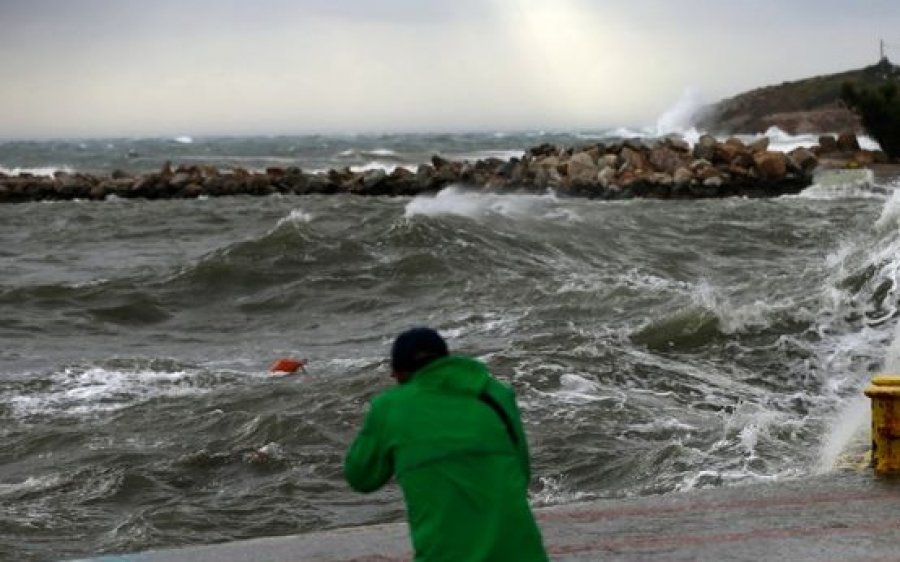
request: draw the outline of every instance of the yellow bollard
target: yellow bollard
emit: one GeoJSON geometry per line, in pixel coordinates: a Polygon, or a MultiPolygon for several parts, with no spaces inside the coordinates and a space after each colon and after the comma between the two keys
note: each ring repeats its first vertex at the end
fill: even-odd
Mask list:
{"type": "Polygon", "coordinates": [[[870,382],[863,392],[872,400],[871,410],[872,416],[872,465],[877,475],[900,475],[900,375],[876,375],[870,382]]]}

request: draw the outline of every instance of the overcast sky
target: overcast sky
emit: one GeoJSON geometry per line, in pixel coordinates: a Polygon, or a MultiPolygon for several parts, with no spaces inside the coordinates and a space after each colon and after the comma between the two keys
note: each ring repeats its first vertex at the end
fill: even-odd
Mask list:
{"type": "Polygon", "coordinates": [[[900,62],[900,0],[455,0],[0,0],[0,138],[98,136],[244,134],[460,130],[584,129],[650,125],[689,88],[707,102],[756,87],[876,63],[880,37],[899,46],[887,52],[900,62]]]}

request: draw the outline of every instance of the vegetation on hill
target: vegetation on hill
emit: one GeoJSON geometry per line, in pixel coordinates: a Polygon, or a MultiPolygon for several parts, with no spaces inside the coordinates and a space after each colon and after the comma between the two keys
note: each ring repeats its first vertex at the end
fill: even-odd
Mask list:
{"type": "Polygon", "coordinates": [[[876,87],[862,87],[851,82],[844,83],[842,91],[842,99],[860,114],[864,128],[880,145],[885,154],[892,158],[900,158],[900,89],[896,80],[890,79],[876,87]]]}
{"type": "Polygon", "coordinates": [[[764,131],[773,125],[792,133],[821,133],[860,129],[859,119],[842,101],[844,83],[853,83],[858,89],[877,88],[888,80],[900,78],[900,68],[885,58],[878,63],[861,69],[789,82],[753,90],[722,101],[706,109],[697,124],[710,131],[728,133],[756,133],[764,131]]]}

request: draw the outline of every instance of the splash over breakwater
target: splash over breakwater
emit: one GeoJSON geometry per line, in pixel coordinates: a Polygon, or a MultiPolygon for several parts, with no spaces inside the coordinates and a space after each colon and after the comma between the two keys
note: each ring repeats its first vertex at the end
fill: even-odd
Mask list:
{"type": "Polygon", "coordinates": [[[658,140],[634,139],[611,143],[597,142],[574,148],[546,143],[529,149],[520,157],[452,160],[436,155],[413,170],[399,165],[389,171],[380,167],[354,170],[349,167],[307,173],[297,166],[271,167],[256,173],[239,167],[226,171],[211,165],[181,165],[174,168],[167,162],[158,172],[134,175],[116,169],[108,176],[58,171],[50,177],[30,174],[0,175],[0,202],[83,199],[102,200],[108,197],[162,199],[233,195],[305,194],[412,195],[437,192],[451,184],[496,192],[540,193],[553,189],[558,195],[608,199],[650,198],[667,199],[691,199],[736,196],[761,197],[796,193],[812,183],[812,175],[819,162],[817,155],[829,150],[853,151],[869,162],[876,157],[861,151],[854,138],[823,136],[819,145],[810,149],[799,147],[787,152],[770,150],[768,136],[749,143],[735,137],[721,141],[710,135],[702,135],[693,145],[675,134],[658,140]]]}

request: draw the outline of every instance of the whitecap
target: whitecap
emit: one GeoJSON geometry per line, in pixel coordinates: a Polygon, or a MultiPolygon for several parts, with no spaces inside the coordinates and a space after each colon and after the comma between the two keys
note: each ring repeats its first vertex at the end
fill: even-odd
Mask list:
{"type": "Polygon", "coordinates": [[[786,195],[781,197],[788,199],[795,198],[813,200],[833,200],[866,198],[871,199],[882,199],[886,197],[887,190],[883,187],[877,185],[873,171],[869,169],[859,169],[857,170],[822,170],[815,175],[813,185],[794,195],[786,195]]]}
{"type": "Polygon", "coordinates": [[[9,176],[16,176],[24,174],[29,174],[35,176],[48,177],[52,177],[58,172],[62,172],[70,174],[75,173],[75,170],[69,166],[55,166],[33,167],[17,167],[11,168],[0,166],[0,173],[9,176]]]}
{"type": "Polygon", "coordinates": [[[564,504],[587,500],[592,497],[588,494],[583,492],[571,490],[567,488],[564,475],[558,475],[556,476],[543,476],[538,479],[541,486],[540,490],[529,494],[529,499],[532,505],[541,506],[545,506],[559,504],[564,504]]]}
{"type": "Polygon", "coordinates": [[[5,495],[9,495],[24,492],[35,492],[47,490],[58,486],[64,482],[62,477],[56,474],[37,477],[31,475],[23,481],[15,483],[0,483],[0,496],[5,495]]]}
{"type": "Polygon", "coordinates": [[[602,395],[600,385],[596,382],[576,374],[567,373],[560,376],[560,389],[546,394],[556,401],[571,404],[582,404],[594,402],[609,401],[621,401],[621,397],[615,396],[602,395]]]}
{"type": "Polygon", "coordinates": [[[278,220],[276,224],[276,228],[286,224],[291,224],[295,225],[303,223],[308,223],[313,219],[313,215],[299,208],[296,208],[291,210],[288,215],[278,220]]]}
{"type": "Polygon", "coordinates": [[[366,153],[376,156],[382,156],[384,157],[395,156],[398,154],[394,150],[383,148],[375,148],[377,149],[367,150],[366,153]]]}
{"type": "Polygon", "coordinates": [[[757,483],[774,482],[797,477],[801,475],[801,471],[794,469],[789,469],[770,474],[762,474],[749,470],[710,470],[706,469],[686,475],[675,488],[678,493],[707,488],[747,483],[757,483]]]}
{"type": "Polygon", "coordinates": [[[107,369],[100,367],[86,368],[66,368],[50,376],[50,383],[45,390],[25,395],[7,396],[6,400],[15,416],[22,417],[40,415],[81,416],[115,411],[162,396],[171,397],[201,394],[208,392],[214,385],[201,380],[201,372],[184,370],[164,371],[143,368],[132,370],[107,369]]]}
{"type": "Polygon", "coordinates": [[[350,166],[350,171],[354,173],[361,173],[381,169],[390,174],[398,168],[403,168],[412,172],[416,172],[417,166],[406,164],[398,164],[391,162],[386,162],[377,160],[373,160],[361,165],[350,166]]]}
{"type": "Polygon", "coordinates": [[[465,160],[483,160],[492,158],[507,161],[514,159],[521,159],[524,155],[526,151],[519,149],[514,149],[504,150],[492,149],[490,150],[482,150],[474,152],[454,155],[454,159],[465,160]]]}
{"type": "MultiPolygon", "coordinates": [[[[628,430],[640,433],[645,433],[653,435],[657,435],[661,433],[687,433],[699,430],[696,426],[685,423],[673,417],[655,419],[651,422],[642,424],[634,424],[629,426],[628,430]]],[[[658,396],[661,393],[653,393],[658,396]]]]}
{"type": "Polygon", "coordinates": [[[545,195],[509,195],[466,191],[459,186],[450,186],[431,196],[417,196],[405,206],[405,217],[410,218],[418,215],[429,216],[456,215],[472,218],[478,218],[493,215],[500,215],[512,218],[520,218],[546,216],[548,208],[555,207],[558,200],[551,192],[545,195]]]}

